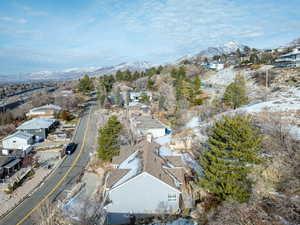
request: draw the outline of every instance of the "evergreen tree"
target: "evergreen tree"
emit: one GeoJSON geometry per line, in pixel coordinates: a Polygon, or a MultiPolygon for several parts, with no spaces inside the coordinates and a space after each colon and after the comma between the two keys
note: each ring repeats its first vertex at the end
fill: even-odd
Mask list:
{"type": "Polygon", "coordinates": [[[248,99],[246,93],[246,83],[244,78],[242,75],[238,75],[235,80],[234,82],[227,86],[223,98],[223,102],[228,105],[235,109],[239,107],[244,104],[246,104],[248,103],[248,99]]]}
{"type": "Polygon", "coordinates": [[[155,87],[155,83],[150,77],[147,82],[147,89],[152,90],[152,91],[156,89],[155,87]]]}
{"type": "Polygon", "coordinates": [[[140,100],[138,100],[142,103],[149,104],[150,102],[150,98],[146,93],[142,93],[140,97],[140,100]]]}
{"type": "Polygon", "coordinates": [[[95,88],[94,87],[92,79],[90,79],[88,75],[86,75],[81,79],[79,80],[78,89],[81,92],[86,93],[91,91],[95,88]]]}
{"type": "Polygon", "coordinates": [[[236,56],[240,58],[241,57],[241,53],[239,47],[236,51],[236,56]]]}
{"type": "Polygon", "coordinates": [[[178,71],[178,73],[177,73],[179,78],[184,79],[186,78],[186,71],[185,67],[181,66],[178,71]]]}
{"type": "Polygon", "coordinates": [[[259,163],[258,153],[261,147],[262,136],[257,129],[253,127],[249,117],[244,117],[240,115],[235,117],[224,117],[222,121],[217,121],[212,128],[212,133],[208,140],[208,149],[203,152],[200,161],[202,167],[204,172],[202,177],[200,178],[199,185],[203,188],[216,195],[221,201],[230,198],[242,202],[248,201],[251,191],[251,182],[247,176],[251,169],[253,164],[259,163]]]}
{"type": "Polygon", "coordinates": [[[254,64],[260,63],[259,62],[259,56],[258,58],[257,54],[254,53],[250,55],[250,62],[254,64]]]}
{"type": "Polygon", "coordinates": [[[171,70],[171,74],[172,78],[175,78],[176,80],[177,76],[177,70],[178,69],[174,68],[171,70]]]}
{"type": "Polygon", "coordinates": [[[165,104],[166,98],[162,95],[160,95],[159,100],[158,107],[159,105],[159,110],[164,110],[165,108],[165,104]]]}
{"type": "Polygon", "coordinates": [[[104,161],[111,161],[113,157],[118,155],[119,153],[120,145],[118,142],[118,138],[122,129],[122,125],[121,124],[118,120],[116,116],[111,116],[108,120],[106,125],[103,127],[99,129],[98,145],[99,145],[97,152],[98,157],[104,161]]]}
{"type": "Polygon", "coordinates": [[[120,107],[123,105],[123,100],[121,94],[120,88],[117,88],[114,93],[114,103],[120,107]]]}
{"type": "Polygon", "coordinates": [[[119,69],[116,74],[116,79],[117,81],[121,81],[125,78],[123,78],[123,74],[119,69]]]}
{"type": "Polygon", "coordinates": [[[205,98],[201,97],[198,96],[203,93],[201,89],[201,81],[199,77],[197,76],[194,80],[192,84],[192,89],[193,93],[192,96],[193,96],[190,102],[191,102],[192,105],[202,105],[203,101],[204,103],[205,98]]]}

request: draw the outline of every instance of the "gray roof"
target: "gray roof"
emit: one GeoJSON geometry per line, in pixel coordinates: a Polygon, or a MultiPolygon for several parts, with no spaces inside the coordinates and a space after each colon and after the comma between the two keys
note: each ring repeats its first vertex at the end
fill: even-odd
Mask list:
{"type": "MultiPolygon", "coordinates": [[[[145,140],[130,148],[132,148],[141,153],[141,161],[142,169],[133,176],[128,179],[129,180],[143,172],[146,172],[174,188],[180,190],[181,186],[180,185],[184,183],[184,175],[185,173],[183,165],[181,161],[181,157],[179,156],[167,159],[158,155],[160,145],[153,143],[155,142],[150,143],[145,140]],[[178,164],[173,168],[169,167],[168,164],[172,162],[178,164]]],[[[124,169],[113,169],[107,183],[107,187],[110,188],[114,187],[114,185],[126,175],[130,170],[124,169]]],[[[128,151],[127,156],[131,155],[132,150],[129,148],[124,148],[123,151],[128,151]]]]}
{"type": "Polygon", "coordinates": [[[9,156],[0,156],[0,167],[2,167],[12,161],[14,158],[9,156]]]}
{"type": "Polygon", "coordinates": [[[143,129],[145,130],[150,129],[165,128],[165,126],[157,120],[150,117],[142,116],[141,116],[134,119],[134,123],[135,123],[137,128],[143,129]]]}
{"type": "Polygon", "coordinates": [[[17,128],[18,130],[35,129],[40,129],[44,128],[45,129],[50,127],[55,121],[55,119],[43,118],[34,118],[24,123],[17,128]]]}
{"type": "Polygon", "coordinates": [[[32,134],[29,134],[25,132],[21,131],[18,131],[16,132],[11,135],[4,138],[3,140],[5,140],[16,137],[21,138],[27,140],[31,139],[33,136],[32,134]]]}
{"type": "Polygon", "coordinates": [[[48,105],[41,106],[39,107],[33,108],[29,111],[33,112],[44,111],[51,110],[55,110],[60,111],[62,108],[60,106],[52,104],[48,104],[48,105]]]}

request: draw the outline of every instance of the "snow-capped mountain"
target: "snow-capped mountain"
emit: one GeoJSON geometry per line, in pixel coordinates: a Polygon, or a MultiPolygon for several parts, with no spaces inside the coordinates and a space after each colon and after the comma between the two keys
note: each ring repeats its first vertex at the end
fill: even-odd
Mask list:
{"type": "Polygon", "coordinates": [[[209,47],[206,49],[199,52],[196,56],[200,56],[210,58],[216,55],[228,54],[237,50],[238,49],[240,49],[242,52],[245,47],[246,46],[233,41],[229,42],[224,44],[224,45],[217,47],[209,47]]]}
{"type": "Polygon", "coordinates": [[[95,75],[111,74],[115,74],[118,70],[123,71],[128,70],[132,72],[138,71],[139,72],[144,71],[152,67],[155,67],[155,65],[145,61],[136,61],[138,62],[128,63],[122,63],[115,66],[107,67],[102,68],[94,71],[95,75]]]}
{"type": "Polygon", "coordinates": [[[300,38],[298,38],[294,40],[285,45],[284,47],[288,48],[289,47],[295,47],[296,45],[300,45],[300,38]]]}
{"type": "Polygon", "coordinates": [[[114,66],[102,67],[100,67],[76,68],[78,67],[66,69],[62,71],[43,71],[28,73],[24,75],[24,78],[28,80],[67,80],[78,79],[84,75],[86,74],[90,76],[95,76],[93,77],[100,76],[106,74],[115,74],[118,70],[122,71],[129,70],[132,72],[138,71],[139,72],[144,71],[152,67],[156,66],[146,61],[136,61],[138,62],[128,63],[122,63],[114,66]]]}
{"type": "Polygon", "coordinates": [[[224,44],[224,45],[217,47],[209,47],[206,49],[194,54],[190,54],[180,58],[178,61],[181,61],[185,59],[194,59],[200,56],[202,57],[211,58],[217,55],[228,54],[232,52],[234,52],[238,49],[240,49],[242,52],[246,46],[238,43],[234,41],[230,41],[230,42],[224,44]]]}

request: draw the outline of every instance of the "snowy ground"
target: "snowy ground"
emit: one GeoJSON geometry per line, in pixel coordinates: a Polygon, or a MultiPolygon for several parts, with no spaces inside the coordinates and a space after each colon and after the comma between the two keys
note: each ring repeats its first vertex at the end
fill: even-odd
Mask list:
{"type": "Polygon", "coordinates": [[[167,135],[166,135],[155,139],[154,141],[159,144],[161,145],[165,145],[170,143],[171,139],[171,134],[167,135]]]}
{"type": "Polygon", "coordinates": [[[185,128],[194,128],[199,126],[200,122],[200,118],[198,117],[195,117],[191,118],[189,122],[185,125],[185,128]]]}
{"type": "Polygon", "coordinates": [[[233,82],[235,77],[236,77],[237,72],[232,68],[234,67],[229,67],[217,72],[217,73],[213,75],[206,79],[203,79],[203,83],[212,85],[213,86],[226,86],[233,82]]]}
{"type": "Polygon", "coordinates": [[[281,115],[283,120],[290,121],[288,125],[291,133],[296,139],[300,140],[300,88],[290,87],[286,87],[287,91],[279,91],[272,94],[267,101],[259,102],[253,102],[240,108],[222,113],[215,116],[210,120],[200,122],[198,126],[193,126],[196,124],[194,119],[192,118],[190,122],[187,123],[186,127],[192,127],[194,134],[200,137],[202,134],[205,138],[205,134],[201,132],[201,131],[210,126],[213,125],[213,121],[217,119],[221,119],[223,115],[233,115],[236,113],[246,113],[256,115],[263,112],[270,113],[277,113],[281,115]]]}
{"type": "Polygon", "coordinates": [[[178,219],[173,221],[172,221],[164,223],[153,223],[149,225],[163,225],[161,224],[168,225],[196,225],[197,223],[189,219],[181,218],[178,219]]]}

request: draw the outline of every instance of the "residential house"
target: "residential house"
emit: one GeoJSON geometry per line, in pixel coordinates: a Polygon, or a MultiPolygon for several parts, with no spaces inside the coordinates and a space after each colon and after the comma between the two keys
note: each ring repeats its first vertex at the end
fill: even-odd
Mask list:
{"type": "Polygon", "coordinates": [[[286,54],[282,55],[277,59],[275,61],[278,66],[287,67],[300,67],[300,45],[296,47],[292,50],[292,51],[286,54]]]}
{"type": "Polygon", "coordinates": [[[50,131],[54,128],[56,124],[56,120],[55,119],[47,118],[34,118],[24,123],[18,127],[17,128],[18,131],[26,132],[26,133],[34,135],[35,139],[46,139],[50,131]]]}
{"type": "Polygon", "coordinates": [[[130,100],[134,102],[139,102],[139,101],[143,95],[144,95],[148,96],[150,101],[152,100],[152,93],[148,91],[131,91],[129,94],[130,100]]]}
{"type": "Polygon", "coordinates": [[[213,69],[219,71],[225,68],[225,64],[221,62],[213,62],[209,64],[210,69],[213,69]]]}
{"type": "Polygon", "coordinates": [[[127,107],[129,114],[130,118],[131,117],[135,115],[141,115],[150,116],[151,114],[151,110],[149,106],[145,104],[138,102],[130,102],[127,107]]]}
{"type": "Polygon", "coordinates": [[[4,179],[7,176],[11,175],[13,172],[21,167],[21,159],[13,157],[7,156],[2,156],[1,154],[0,159],[0,179],[4,179]]]}
{"type": "Polygon", "coordinates": [[[108,195],[108,203],[105,207],[108,213],[117,214],[145,214],[168,213],[175,213],[179,211],[181,207],[181,199],[182,187],[185,181],[185,170],[179,156],[167,157],[160,156],[159,151],[159,145],[155,143],[144,140],[131,149],[126,150],[119,156],[113,158],[113,162],[116,168],[110,171],[106,184],[106,188],[108,195]]]}
{"type": "Polygon", "coordinates": [[[166,135],[167,129],[161,122],[149,116],[138,116],[130,119],[130,124],[132,132],[138,137],[146,136],[150,133],[153,137],[154,138],[160,137],[166,135]]]}
{"type": "Polygon", "coordinates": [[[26,151],[27,154],[31,149],[31,146],[34,142],[34,135],[22,131],[18,131],[13,134],[4,138],[2,141],[2,144],[3,148],[8,150],[11,149],[26,151]]]}
{"type": "Polygon", "coordinates": [[[28,117],[37,117],[50,118],[54,118],[62,109],[61,107],[56,105],[50,104],[49,105],[45,105],[40,107],[33,108],[25,115],[28,117]]]}

